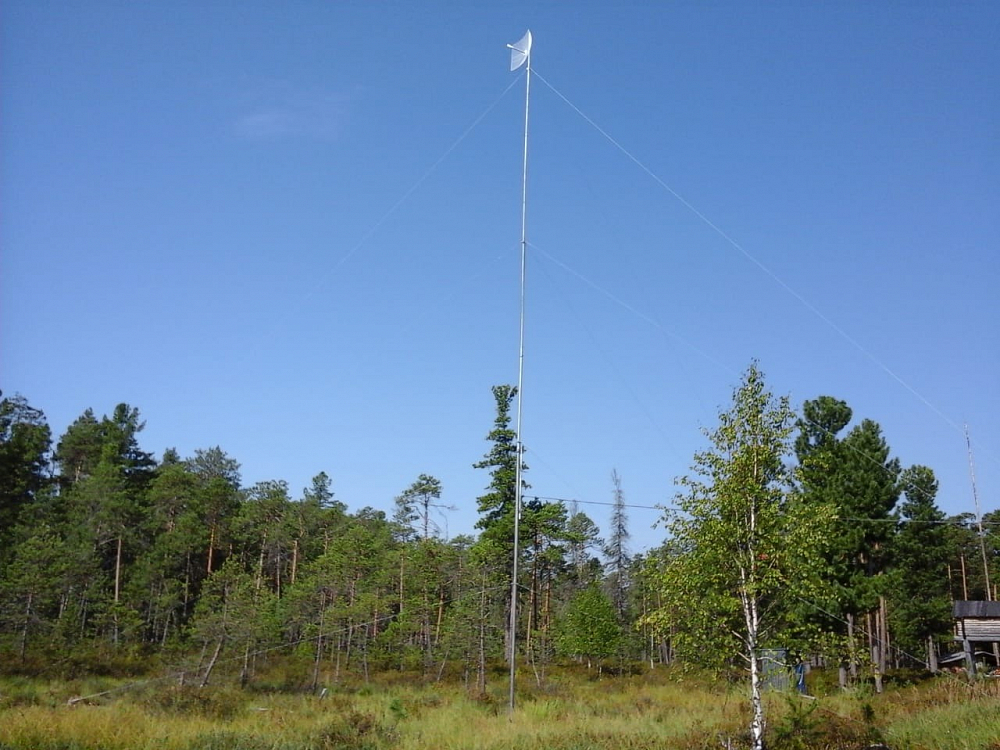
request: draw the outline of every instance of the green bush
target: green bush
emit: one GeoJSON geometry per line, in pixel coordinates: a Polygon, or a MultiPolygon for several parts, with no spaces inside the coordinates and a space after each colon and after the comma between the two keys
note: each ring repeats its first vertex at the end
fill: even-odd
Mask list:
{"type": "Polygon", "coordinates": [[[346,715],[336,718],[311,736],[309,747],[322,748],[322,750],[378,750],[387,745],[392,738],[392,733],[381,725],[374,715],[353,711],[346,715]]]}
{"type": "Polygon", "coordinates": [[[230,720],[245,710],[246,702],[246,694],[234,689],[201,688],[196,686],[171,686],[164,689],[149,690],[140,700],[140,704],[149,709],[169,714],[182,715],[194,715],[221,720],[230,720]]]}

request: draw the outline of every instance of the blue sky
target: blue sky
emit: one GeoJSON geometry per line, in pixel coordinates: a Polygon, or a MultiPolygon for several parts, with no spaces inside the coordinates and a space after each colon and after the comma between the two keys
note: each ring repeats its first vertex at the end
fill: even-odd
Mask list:
{"type": "MultiPolygon", "coordinates": [[[[747,365],[756,357],[774,391],[798,403],[825,393],[846,400],[860,418],[876,419],[901,463],[930,465],[940,480],[939,504],[949,513],[974,510],[963,424],[971,433],[983,510],[1000,508],[1000,350],[997,346],[1000,212],[1000,7],[993,3],[294,3],[12,2],[0,9],[0,385],[44,410],[57,436],[87,407],[106,414],[121,400],[138,407],[148,423],[140,442],[155,453],[220,445],[242,463],[245,483],[284,478],[295,496],[321,470],[348,507],[392,508],[392,499],[423,472],[443,481],[447,533],[471,532],[486,473],[475,469],[495,414],[490,385],[516,382],[520,191],[525,72],[509,73],[507,43],[534,33],[530,140],[524,430],[531,494],[608,503],[616,467],[629,503],[647,507],[668,502],[747,365]]],[[[661,542],[654,509],[630,510],[634,549],[661,542]]],[[[602,527],[610,509],[580,505],[602,527]]]]}

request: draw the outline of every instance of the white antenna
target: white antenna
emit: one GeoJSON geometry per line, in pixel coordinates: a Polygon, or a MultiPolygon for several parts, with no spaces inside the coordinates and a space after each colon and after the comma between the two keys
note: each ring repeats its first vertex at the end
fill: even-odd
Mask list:
{"type": "Polygon", "coordinates": [[[532,36],[530,30],[525,33],[521,40],[514,44],[508,44],[507,46],[511,51],[511,61],[510,70],[513,72],[522,66],[525,62],[529,62],[529,72],[530,70],[530,52],[532,41],[532,36]]]}
{"type": "Polygon", "coordinates": [[[526,204],[528,149],[528,122],[530,83],[531,78],[530,55],[532,39],[530,29],[515,45],[507,45],[511,50],[511,72],[526,64],[526,82],[522,184],[520,283],[519,347],[516,427],[516,455],[514,529],[510,616],[509,689],[509,716],[512,717],[515,705],[517,595],[518,560],[519,554],[519,523],[522,501],[522,458],[523,448],[521,439],[523,387],[525,288],[526,254],[526,204]]]}

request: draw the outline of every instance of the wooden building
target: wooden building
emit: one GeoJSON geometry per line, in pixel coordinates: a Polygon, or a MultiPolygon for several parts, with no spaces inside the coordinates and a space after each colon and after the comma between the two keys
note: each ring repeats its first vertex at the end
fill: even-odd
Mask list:
{"type": "Polygon", "coordinates": [[[1000,602],[992,601],[955,601],[953,608],[953,615],[955,622],[954,638],[962,642],[969,674],[974,674],[975,669],[973,644],[980,643],[1000,644],[1000,602]]]}

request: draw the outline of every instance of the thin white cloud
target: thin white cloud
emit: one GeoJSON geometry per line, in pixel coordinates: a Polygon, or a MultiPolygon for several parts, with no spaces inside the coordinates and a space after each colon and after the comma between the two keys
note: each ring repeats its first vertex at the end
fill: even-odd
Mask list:
{"type": "Polygon", "coordinates": [[[245,96],[240,108],[243,112],[237,116],[234,125],[234,133],[240,138],[253,141],[266,141],[302,137],[325,139],[337,138],[348,112],[348,99],[345,95],[326,92],[297,90],[285,83],[272,82],[258,86],[253,93],[245,96]]]}

